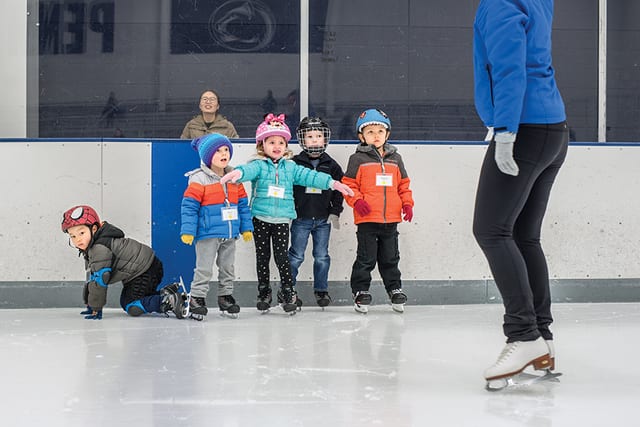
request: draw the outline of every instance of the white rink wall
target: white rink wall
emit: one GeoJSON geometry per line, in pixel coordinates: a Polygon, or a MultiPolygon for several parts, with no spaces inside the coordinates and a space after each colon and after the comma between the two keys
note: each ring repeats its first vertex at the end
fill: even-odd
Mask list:
{"type": "MultiPolygon", "coordinates": [[[[161,173],[163,165],[152,162],[153,141],[132,140],[116,141],[89,140],[85,141],[1,140],[0,145],[0,185],[3,202],[0,208],[0,282],[63,282],[84,280],[82,262],[60,229],[61,212],[75,204],[90,204],[98,210],[102,218],[122,228],[128,236],[153,245],[152,238],[152,170],[161,173]]],[[[640,206],[637,190],[640,186],[640,145],[574,144],[556,183],[544,225],[543,244],[548,258],[551,277],[557,279],[628,279],[640,277],[640,264],[636,260],[640,242],[639,216],[640,206]]],[[[401,266],[404,281],[478,281],[491,279],[488,266],[471,233],[472,215],[477,178],[485,146],[476,144],[442,143],[398,144],[412,180],[415,203],[414,222],[400,224],[401,266]]],[[[341,230],[333,230],[330,249],[332,257],[331,281],[347,281],[355,254],[356,240],[351,211],[345,204],[341,230]]],[[[236,273],[240,281],[255,280],[253,245],[239,241],[237,246],[236,273]]],[[[332,143],[329,152],[345,169],[348,157],[354,150],[354,144],[332,143]]],[[[255,150],[252,143],[235,143],[233,164],[243,164],[255,150]]],[[[298,280],[304,281],[312,276],[309,250],[298,280]]],[[[192,266],[180,266],[186,278],[190,278],[192,266]]],[[[186,178],[181,177],[178,186],[186,185],[186,178]]],[[[175,236],[175,245],[181,245],[179,236],[175,236]]],[[[194,154],[193,168],[197,167],[194,154]]]]}

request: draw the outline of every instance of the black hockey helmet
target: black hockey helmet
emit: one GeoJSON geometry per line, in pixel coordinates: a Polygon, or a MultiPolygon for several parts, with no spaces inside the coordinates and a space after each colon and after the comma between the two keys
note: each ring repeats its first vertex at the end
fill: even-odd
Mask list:
{"type": "Polygon", "coordinates": [[[317,156],[323,153],[329,143],[331,135],[331,130],[328,124],[320,118],[316,117],[304,117],[301,121],[297,129],[296,134],[300,145],[303,151],[310,155],[317,156]],[[305,140],[306,133],[310,131],[321,131],[325,142],[322,146],[312,147],[307,146],[305,140]]]}

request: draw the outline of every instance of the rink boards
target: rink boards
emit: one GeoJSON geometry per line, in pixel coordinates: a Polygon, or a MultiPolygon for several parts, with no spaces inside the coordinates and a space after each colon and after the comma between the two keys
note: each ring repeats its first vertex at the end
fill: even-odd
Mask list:
{"type": "MultiPolygon", "coordinates": [[[[194,259],[193,248],[182,244],[179,237],[180,204],[187,181],[184,173],[198,166],[199,158],[186,141],[97,139],[85,140],[0,140],[0,185],[5,199],[0,208],[0,286],[62,286],[84,281],[83,263],[60,229],[61,212],[76,204],[89,204],[95,207],[104,219],[122,228],[128,236],[153,245],[164,264],[166,281],[182,276],[190,281],[194,259]]],[[[640,266],[636,260],[640,237],[637,217],[640,207],[636,192],[640,185],[640,146],[636,144],[573,144],[553,192],[543,230],[543,244],[548,258],[550,274],[554,281],[572,286],[579,293],[581,287],[602,283],[614,299],[634,299],[638,293],[635,278],[640,277],[640,266]]],[[[471,285],[487,299],[492,300],[491,276],[484,258],[471,234],[472,215],[477,179],[485,148],[484,143],[396,142],[412,181],[415,203],[414,222],[400,224],[401,269],[405,286],[415,286],[417,290],[438,287],[445,293],[450,286],[471,285]]],[[[330,249],[332,260],[329,281],[346,284],[355,255],[356,240],[351,209],[345,204],[340,230],[332,230],[330,249]]],[[[241,240],[237,242],[236,273],[239,282],[255,282],[254,246],[241,240]]],[[[253,140],[234,141],[233,165],[243,164],[255,153],[253,140]]],[[[356,144],[350,141],[332,142],[328,152],[344,167],[356,144]]],[[[306,282],[313,276],[309,247],[306,260],[300,271],[299,282],[306,282]]],[[[277,280],[275,266],[271,275],[277,280]]],[[[291,149],[298,151],[297,143],[291,149]]]]}

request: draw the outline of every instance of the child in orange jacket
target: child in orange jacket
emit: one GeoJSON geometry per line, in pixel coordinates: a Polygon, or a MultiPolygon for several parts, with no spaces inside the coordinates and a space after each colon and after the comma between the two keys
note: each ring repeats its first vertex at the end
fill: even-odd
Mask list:
{"type": "Polygon", "coordinates": [[[369,289],[371,282],[371,272],[377,263],[385,288],[395,311],[402,312],[407,298],[401,288],[401,273],[398,267],[399,261],[398,237],[397,224],[403,221],[412,221],[414,203],[409,178],[402,159],[395,146],[388,143],[391,125],[389,117],[382,110],[368,109],[360,114],[355,128],[361,143],[350,157],[342,182],[353,190],[355,196],[345,196],[345,202],[354,209],[354,219],[357,226],[357,256],[353,265],[350,282],[356,311],[366,313],[372,298],[369,289]]]}

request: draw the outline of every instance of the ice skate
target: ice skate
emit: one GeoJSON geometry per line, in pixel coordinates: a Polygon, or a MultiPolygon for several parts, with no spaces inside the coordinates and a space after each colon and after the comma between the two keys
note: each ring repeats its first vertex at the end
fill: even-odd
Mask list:
{"type": "Polygon", "coordinates": [[[554,345],[553,340],[545,340],[545,344],[546,343],[549,350],[550,362],[549,370],[555,370],[555,349],[554,345]]]}
{"type": "Polygon", "coordinates": [[[295,314],[299,307],[297,300],[297,293],[293,287],[282,287],[278,292],[278,301],[285,312],[286,313],[291,315],[295,314]]]}
{"type": "Polygon", "coordinates": [[[332,300],[329,294],[325,291],[314,291],[314,293],[316,300],[318,306],[322,308],[323,311],[329,304],[330,304],[332,300]]]}
{"type": "Polygon", "coordinates": [[[233,318],[238,318],[238,314],[240,311],[239,305],[237,305],[235,300],[232,295],[218,296],[218,305],[222,316],[227,316],[233,318]]]}
{"type": "MultiPolygon", "coordinates": [[[[302,310],[303,302],[301,298],[296,294],[296,299],[295,304],[296,302],[296,307],[297,311],[301,311],[302,310]]],[[[283,300],[281,297],[281,293],[279,291],[278,293],[278,300],[279,304],[282,304],[283,300]]]]}
{"type": "Polygon", "coordinates": [[[257,309],[263,314],[267,313],[269,311],[272,300],[272,292],[271,287],[267,286],[265,287],[259,287],[259,291],[256,305],[257,309]]]}
{"type": "Polygon", "coordinates": [[[544,377],[548,374],[552,376],[556,375],[550,373],[551,359],[548,346],[544,339],[540,337],[534,341],[516,341],[511,343],[507,343],[494,365],[485,370],[484,375],[487,382],[486,387],[487,391],[496,391],[501,390],[508,386],[518,384],[524,384],[521,382],[513,379],[523,372],[527,367],[531,366],[536,370],[545,370],[545,376],[539,376],[533,375],[536,381],[544,377]]]}
{"type": "Polygon", "coordinates": [[[354,299],[354,308],[356,312],[363,313],[368,313],[368,308],[371,303],[372,299],[371,294],[367,291],[358,291],[353,295],[354,299]]]}
{"type": "Polygon", "coordinates": [[[207,314],[208,314],[208,310],[206,305],[206,301],[204,297],[196,297],[190,296],[190,302],[189,306],[190,310],[190,318],[195,319],[193,320],[201,321],[205,319],[207,314]]]}
{"type": "Polygon", "coordinates": [[[402,289],[393,289],[388,292],[389,297],[391,301],[391,305],[393,310],[400,313],[404,313],[404,305],[407,300],[407,296],[403,293],[402,289]]]}
{"type": "Polygon", "coordinates": [[[189,295],[181,279],[179,283],[174,283],[161,289],[161,292],[163,296],[160,308],[161,312],[165,313],[171,311],[175,314],[176,318],[181,319],[189,316],[189,295]]]}

